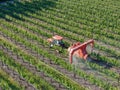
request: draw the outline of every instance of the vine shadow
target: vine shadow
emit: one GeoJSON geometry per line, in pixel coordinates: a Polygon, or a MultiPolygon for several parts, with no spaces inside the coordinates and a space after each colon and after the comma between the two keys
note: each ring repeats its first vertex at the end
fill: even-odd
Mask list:
{"type": "Polygon", "coordinates": [[[22,2],[19,0],[5,0],[7,1],[2,0],[0,3],[0,18],[4,19],[8,21],[9,21],[11,20],[7,19],[7,15],[20,20],[24,21],[25,20],[18,15],[20,14],[24,16],[31,17],[31,16],[26,13],[29,13],[33,14],[36,13],[38,11],[42,11],[42,9],[46,9],[46,10],[50,8],[48,7],[55,7],[56,3],[57,0],[40,0],[26,1],[22,2]]]}

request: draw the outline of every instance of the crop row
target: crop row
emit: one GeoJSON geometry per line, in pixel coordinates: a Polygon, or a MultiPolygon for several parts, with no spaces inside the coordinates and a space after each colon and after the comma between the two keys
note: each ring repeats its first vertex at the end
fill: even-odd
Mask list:
{"type": "MultiPolygon", "coordinates": [[[[57,33],[59,33],[65,35],[65,36],[70,36],[70,34],[68,34],[67,32],[66,33],[64,32],[64,34],[63,34],[63,32],[60,31],[59,30],[57,31],[57,29],[53,29],[53,28],[50,29],[50,27],[47,28],[48,30],[55,31],[56,32],[57,31],[57,33]]],[[[113,59],[110,59],[110,62],[114,62],[116,66],[118,64],[117,62],[119,61],[113,59]]],[[[78,39],[81,40],[81,38],[78,38],[78,37],[74,36],[74,38],[72,37],[72,39],[75,39],[78,40],[78,39]]],[[[107,49],[106,51],[110,51],[114,53],[115,52],[107,49]]],[[[46,26],[45,25],[43,26],[43,23],[42,25],[44,28],[46,28],[46,26]]],[[[105,48],[104,47],[102,48],[103,51],[105,48]]],[[[106,61],[109,62],[108,59],[106,61]]],[[[71,37],[68,37],[71,38],[71,37]]],[[[118,57],[118,54],[117,54],[118,57]]],[[[9,18],[8,18],[9,19],[9,18]]],[[[71,35],[72,35],[72,34],[71,35]]]]}
{"type": "MultiPolygon", "coordinates": [[[[106,36],[110,38],[116,39],[117,40],[118,39],[119,40],[118,36],[119,38],[119,35],[116,35],[112,33],[107,32],[109,31],[104,30],[100,31],[102,30],[97,31],[99,30],[96,30],[96,25],[93,29],[93,24],[91,29],[90,26],[88,29],[88,25],[85,25],[87,26],[83,26],[85,27],[81,29],[83,31],[82,29],[86,29],[84,31],[88,31],[86,33],[90,32],[90,31],[95,34],[95,33],[99,35],[100,33],[100,35],[104,35],[106,38],[106,36]]],[[[44,11],[40,11],[40,17],[41,15],[46,17],[46,12],[47,14],[48,19],[49,17],[55,21],[55,20],[58,21],[62,22],[63,24],[67,24],[63,21],[66,21],[64,19],[67,17],[63,18],[55,18],[55,16],[58,17],[60,13],[61,12],[53,11],[53,12],[50,10],[45,10],[45,13],[42,12],[44,11]],[[55,13],[54,14],[54,15],[51,14],[55,13]]],[[[39,11],[35,12],[37,8],[38,9],[39,9],[41,8],[36,6],[38,5],[35,4],[31,6],[34,7],[30,9],[30,8],[25,8],[27,7],[27,5],[24,7],[22,7],[26,10],[30,10],[29,11],[37,13],[39,11]]],[[[68,26],[60,24],[61,25],[63,25],[61,27],[70,29],[68,26]]],[[[76,25],[75,28],[73,25],[72,23],[73,30],[76,31],[76,27],[75,29],[76,25]]],[[[75,21],[71,20],[70,20],[66,20],[70,22],[71,21],[73,23],[75,21]]],[[[79,26],[77,29],[77,32],[80,28],[79,26]]],[[[54,22],[54,24],[60,25],[58,24],[54,22]]],[[[28,4],[28,6],[28,7],[30,6],[28,4]]],[[[99,28],[101,27],[99,26],[98,26],[99,28]]],[[[83,21],[86,19],[82,20],[83,21]]],[[[64,16],[63,14],[62,16],[64,16]]],[[[71,26],[70,24],[69,26],[71,26]]],[[[87,21],[88,23],[88,20],[87,21]]]]}
{"type": "MultiPolygon", "coordinates": [[[[26,26],[27,25],[21,22],[21,23],[18,24],[22,24],[24,26],[30,29],[30,30],[35,29],[33,31],[37,31],[38,33],[43,34],[48,36],[51,36],[50,34],[47,33],[43,33],[44,32],[39,30],[39,31],[37,30],[38,28],[34,28],[30,26],[26,26]]],[[[110,61],[114,62],[113,60],[110,61]]],[[[118,63],[116,62],[118,64],[118,63]]],[[[13,19],[12,19],[13,20],[13,19]]],[[[17,23],[18,23],[18,22],[17,23]]],[[[34,23],[34,22],[33,22],[34,23]]],[[[37,23],[37,22],[36,23],[37,23]]],[[[108,60],[108,59],[107,59],[108,60]]]]}
{"type": "MultiPolygon", "coordinates": [[[[47,41],[42,38],[38,37],[37,35],[34,34],[32,34],[24,30],[21,29],[19,29],[16,27],[11,25],[11,24],[8,23],[8,24],[6,22],[2,21],[3,23],[2,24],[5,24],[5,26],[7,26],[10,29],[11,28],[14,32],[20,32],[18,34],[16,33],[18,35],[20,34],[20,35],[25,35],[23,36],[24,38],[27,37],[26,39],[31,39],[31,40],[34,40],[42,44],[44,44],[44,46],[48,46],[48,44],[47,41]],[[32,35],[33,37],[31,37],[32,35]],[[24,36],[25,36],[25,37],[24,36]]],[[[112,72],[113,71],[107,70],[107,69],[102,69],[102,67],[96,64],[93,63],[89,63],[89,65],[91,65],[92,68],[96,69],[112,77],[117,78],[119,76],[115,72],[112,72]]],[[[40,31],[38,33],[43,34],[44,33],[44,35],[47,37],[51,35],[49,33],[46,33],[44,31],[40,31]],[[46,36],[47,34],[48,36],[46,36]]],[[[31,29],[31,30],[36,31],[37,30],[38,31],[36,28],[30,28],[31,26],[29,26],[29,29],[31,29]]],[[[66,57],[68,53],[66,51],[64,51],[65,53],[66,57]]],[[[57,48],[59,50],[59,48],[57,48]]],[[[24,25],[25,25],[25,24],[24,25]]]]}
{"type": "MultiPolygon", "coordinates": [[[[8,56],[2,51],[0,51],[0,55],[3,57],[0,57],[0,58],[4,63],[8,65],[14,70],[17,72],[30,83],[34,85],[37,89],[43,89],[48,90],[49,89],[53,90],[55,89],[51,86],[44,80],[37,75],[35,75],[32,73],[19,63],[15,62],[12,58],[8,56]]],[[[1,45],[4,44],[4,45],[6,44],[1,41],[1,45]]]]}
{"type": "MultiPolygon", "coordinates": [[[[93,36],[96,35],[101,35],[105,37],[106,38],[110,39],[119,40],[118,37],[120,36],[116,34],[108,31],[107,29],[103,28],[101,28],[103,27],[99,25],[93,26],[95,25],[89,26],[91,25],[86,25],[83,23],[82,22],[86,22],[88,20],[84,21],[86,20],[81,20],[81,22],[82,23],[75,22],[74,19],[71,18],[71,19],[68,18],[73,16],[66,17],[68,16],[62,17],[64,16],[64,12],[62,15],[58,10],[42,10],[45,12],[40,12],[40,15],[44,17],[45,17],[45,16],[50,19],[52,19],[57,22],[58,22],[59,20],[60,24],[56,23],[53,23],[57,25],[57,26],[70,30],[68,29],[72,29],[70,27],[74,28],[71,30],[75,30],[73,31],[77,30],[78,32],[79,33],[83,31],[87,32],[86,31],[88,32],[86,33],[93,34],[93,36]],[[48,13],[47,16],[46,15],[46,13],[48,13]],[[67,26],[71,26],[69,27],[67,26]]],[[[87,36],[90,37],[91,37],[91,35],[87,36]]]]}
{"type": "MultiPolygon", "coordinates": [[[[102,69],[102,72],[108,73],[107,72],[111,72],[111,73],[109,73],[110,76],[112,76],[116,78],[116,76],[118,76],[118,75],[116,75],[114,76],[113,72],[109,71],[109,70],[104,70],[104,69],[102,69]]],[[[93,65],[94,68],[95,68],[94,66],[96,66],[97,69],[99,69],[101,71],[101,67],[100,66],[93,65]],[[99,67],[99,68],[98,67],[99,67]]],[[[29,29],[33,29],[33,28],[30,28],[30,26],[27,26],[29,29]]],[[[39,31],[37,29],[34,29],[34,31],[39,31]]],[[[44,35],[48,35],[47,33],[46,34],[44,33],[44,35]]],[[[43,33],[39,32],[40,34],[43,34],[43,33]]],[[[23,24],[23,27],[25,24],[23,24]]],[[[27,37],[30,38],[30,37],[27,37]]],[[[28,36],[26,35],[26,36],[28,36]]],[[[43,31],[42,31],[43,32],[43,31]]],[[[49,35],[50,36],[50,35],[49,35]]],[[[40,41],[40,40],[39,40],[40,41]]]]}
{"type": "MultiPolygon", "coordinates": [[[[114,56],[117,56],[119,58],[119,56],[120,54],[109,48],[107,48],[99,45],[96,45],[96,48],[99,48],[99,49],[104,51],[105,50],[107,53],[113,54],[114,56]]],[[[79,31],[75,29],[70,29],[71,32],[78,33],[83,35],[86,36],[86,37],[89,36],[89,35],[92,36],[92,35],[90,35],[90,33],[87,34],[87,32],[84,31],[84,32],[82,32],[80,30],[79,31]]],[[[105,43],[108,43],[108,41],[111,42],[112,45],[117,46],[119,47],[119,45],[118,42],[115,43],[113,40],[112,41],[110,40],[110,41],[108,40],[108,38],[105,38],[105,37],[101,38],[102,41],[105,41],[105,43]]],[[[47,20],[47,22],[51,23],[56,25],[56,22],[52,22],[51,19],[50,20],[46,18],[44,18],[39,16],[36,16],[36,14],[33,14],[34,16],[35,17],[41,20],[41,19],[45,21],[47,20]]],[[[99,38],[99,35],[96,35],[96,36],[94,35],[93,36],[97,39],[99,38]]],[[[64,27],[63,28],[65,28],[66,26],[64,27]]],[[[20,17],[19,15],[18,17],[20,17]]],[[[51,17],[52,18],[52,16],[51,17]]],[[[30,14],[31,15],[31,14],[30,14]]],[[[50,17],[49,17],[50,18],[50,17]]],[[[62,24],[61,25],[62,25],[62,24]]],[[[60,26],[59,26],[60,27],[60,26]]],[[[61,27],[62,28],[62,27],[61,27]]],[[[72,28],[72,27],[71,27],[72,28]]]]}
{"type": "MultiPolygon", "coordinates": [[[[57,81],[61,83],[67,87],[68,88],[70,88],[74,90],[82,90],[80,89],[84,90],[84,88],[82,87],[77,83],[73,81],[64,75],[54,69],[46,64],[45,64],[39,60],[38,60],[34,57],[30,55],[29,55],[25,52],[21,50],[19,50],[21,49],[17,47],[13,45],[13,44],[2,38],[1,39],[1,45],[2,45],[13,51],[13,52],[22,57],[24,61],[28,61],[29,62],[33,65],[36,66],[37,69],[44,72],[48,75],[52,77],[57,81]]],[[[42,81],[37,77],[36,76],[37,80],[33,82],[39,83],[38,86],[36,87],[41,86],[39,84],[41,83],[37,81],[42,81]]],[[[46,85],[44,82],[40,84],[46,85]]],[[[27,76],[30,74],[26,75],[26,77],[30,77],[31,76],[27,76]]],[[[15,67],[19,69],[18,70],[20,69],[17,67],[21,67],[20,66],[15,67]]],[[[45,86],[47,87],[45,88],[51,88],[49,87],[45,86]]],[[[23,40],[20,38],[19,38],[19,39],[23,40]]],[[[10,60],[9,60],[10,62],[12,61],[10,60]]],[[[14,63],[13,65],[15,65],[14,63]]],[[[32,76],[34,76],[33,74],[32,76]]]]}
{"type": "MultiPolygon", "coordinates": [[[[59,10],[59,14],[61,12],[65,13],[63,14],[69,17],[70,16],[68,16],[70,12],[72,15],[77,15],[72,17],[75,18],[73,17],[78,17],[76,19],[80,21],[82,21],[79,19],[83,19],[88,21],[84,23],[89,24],[91,23],[89,22],[94,22],[92,23],[96,25],[96,23],[100,23],[100,26],[102,24],[103,26],[103,22],[104,17],[105,17],[105,19],[106,19],[106,17],[105,15],[107,15],[107,18],[109,17],[109,20],[113,20],[112,21],[114,20],[116,24],[117,19],[116,21],[116,16],[115,19],[113,15],[112,18],[110,15],[112,15],[111,11],[109,10],[111,9],[104,11],[106,10],[101,11],[100,12],[101,8],[95,8],[95,7],[90,10],[88,10],[92,7],[87,8],[89,7],[83,8],[85,7],[81,6],[82,2],[80,3],[76,3],[79,5],[74,5],[74,2],[71,3],[71,1],[67,1],[59,0],[61,1],[56,1],[58,2],[54,1],[55,5],[56,4],[54,8],[55,8],[59,10]],[[100,18],[97,17],[100,15],[100,18]],[[99,9],[99,13],[98,10],[97,9],[99,9]],[[108,15],[109,12],[109,16],[108,15]],[[92,17],[91,15],[92,13],[92,17]],[[101,15],[102,13],[103,15],[101,15]],[[103,19],[101,19],[102,17],[103,19]]],[[[39,5],[36,5],[39,3],[33,4],[38,6],[35,7],[39,8],[39,5]]],[[[109,22],[110,21],[106,20],[104,20],[105,21],[107,21],[108,24],[109,22]]],[[[28,6],[30,5],[26,5],[24,6],[28,6]]],[[[89,6],[89,5],[90,4],[86,5],[89,6]]],[[[118,26],[115,24],[114,24],[114,25],[118,26]]],[[[53,2],[52,0],[51,2],[53,2]]],[[[51,8],[50,6],[49,8],[51,8]]],[[[84,5],[84,2],[83,3],[84,5]]],[[[117,17],[118,19],[118,16],[117,17]]]]}
{"type": "MultiPolygon", "coordinates": [[[[38,23],[39,26],[41,25],[43,28],[45,28],[49,30],[52,32],[54,31],[55,32],[59,33],[60,35],[65,36],[78,41],[83,41],[83,39],[81,39],[81,37],[78,38],[76,35],[74,35],[65,31],[62,31],[62,30],[58,30],[58,28],[52,28],[53,27],[47,26],[47,24],[43,24],[43,23],[38,23]],[[71,37],[71,35],[74,37],[71,37]]],[[[119,53],[117,53],[115,51],[112,51],[113,50],[107,49],[105,47],[100,47],[100,46],[96,45],[96,47],[103,50],[106,50],[107,51],[107,53],[110,53],[111,54],[111,53],[116,56],[119,57],[119,53]]],[[[110,59],[110,58],[108,58],[106,56],[107,60],[104,61],[109,62],[117,66],[120,66],[118,65],[119,63],[118,63],[119,61],[117,61],[116,59],[110,59]]],[[[36,23],[32,20],[32,23],[36,23]]],[[[101,58],[103,57],[104,58],[105,56],[101,56],[101,58]]],[[[27,26],[29,28],[30,26],[27,26]]],[[[104,60],[104,59],[101,59],[104,60]]],[[[37,22],[36,22],[37,23],[37,22]]],[[[25,26],[25,25],[24,26],[25,26]]],[[[38,30],[38,29],[37,29],[38,30]]]]}
{"type": "MultiPolygon", "coordinates": [[[[31,40],[35,40],[34,37],[35,39],[36,37],[36,41],[38,41],[39,43],[43,43],[41,42],[40,42],[40,38],[33,34],[30,34],[30,33],[21,29],[17,29],[17,26],[16,29],[13,29],[16,27],[12,27],[13,26],[10,27],[10,25],[10,23],[8,28],[10,29],[11,28],[11,29],[17,32],[19,32],[19,33],[19,34],[15,33],[18,35],[20,35],[18,34],[23,35],[25,35],[20,38],[24,37],[25,38],[24,36],[28,37],[26,38],[27,40],[27,38],[31,40]],[[33,38],[29,37],[32,35],[33,37],[33,38]],[[23,33],[20,34],[20,33],[21,32],[23,33]],[[24,34],[23,32],[24,31],[24,34]]],[[[93,66],[91,67],[98,70],[108,75],[109,76],[116,78],[119,76],[116,74],[116,73],[106,69],[104,69],[100,66],[96,65],[98,64],[94,64],[90,63],[92,64],[89,63],[89,65],[93,66]]],[[[48,43],[44,40],[43,41],[47,43],[43,45],[47,46],[45,45],[48,43]]],[[[3,20],[2,22],[4,23],[3,20]]],[[[8,27],[8,24],[6,24],[7,25],[8,27]]],[[[39,46],[38,48],[40,48],[39,46]]],[[[33,30],[34,30],[34,29],[33,28],[33,30]]],[[[13,34],[13,36],[14,36],[14,35],[13,34]]],[[[42,40],[42,39],[41,38],[41,40],[42,40]]],[[[18,41],[18,40],[17,39],[17,41],[18,41]]],[[[35,46],[35,45],[34,44],[34,46],[35,46]]],[[[57,62],[57,64],[58,64],[58,63],[57,62]]]]}
{"type": "Polygon", "coordinates": [[[114,12],[114,10],[112,9],[107,9],[95,8],[99,6],[97,4],[96,6],[95,4],[94,9],[91,4],[87,4],[86,8],[83,7],[85,6],[81,6],[81,3],[78,3],[78,5],[73,5],[74,2],[73,1],[70,5],[68,1],[65,1],[65,3],[60,2],[59,4],[58,2],[56,8],[63,10],[63,9],[68,10],[68,11],[73,13],[77,15],[81,15],[83,16],[82,17],[83,19],[87,19],[89,21],[87,22],[92,21],[95,23],[97,23],[111,27],[120,28],[116,25],[118,25],[118,20],[116,20],[120,17],[117,15],[115,17],[113,13],[117,13],[119,12],[114,12]],[[84,14],[83,15],[80,13],[86,13],[84,14]],[[112,23],[109,22],[112,21],[112,23]],[[108,15],[109,13],[109,17],[108,15]],[[69,11],[70,10],[72,11],[69,11]]]}
{"type": "MultiPolygon", "coordinates": [[[[111,55],[117,56],[118,59],[119,57],[119,53],[116,52],[111,49],[111,50],[107,48],[99,46],[100,45],[95,45],[96,47],[102,50],[104,50],[108,53],[113,54],[111,55]]],[[[114,42],[114,45],[118,45],[119,47],[119,44],[115,44],[114,42]]],[[[108,41],[107,38],[106,40],[108,41]]],[[[104,38],[104,40],[105,40],[105,39],[104,38]]]]}
{"type": "MultiPolygon", "coordinates": [[[[38,47],[33,44],[31,44],[23,39],[22,39],[14,34],[13,33],[12,31],[11,33],[2,29],[0,30],[4,30],[1,32],[3,32],[9,36],[15,39],[16,41],[21,42],[27,46],[28,47],[29,47],[34,50],[38,52],[39,54],[49,58],[54,61],[58,64],[63,65],[61,66],[69,70],[72,70],[71,66],[63,60],[62,59],[57,57],[53,55],[48,53],[49,52],[44,51],[38,47]]],[[[83,71],[77,70],[77,73],[81,76],[87,79],[93,83],[96,84],[97,82],[98,85],[102,85],[102,87],[108,86],[103,82],[104,81],[99,80],[96,78],[94,76],[85,74],[83,71]],[[104,85],[106,86],[103,86],[104,85]]],[[[31,37],[36,38],[34,37],[30,35],[31,37]]]]}
{"type": "MultiPolygon", "coordinates": [[[[0,70],[0,85],[2,89],[3,90],[10,90],[11,89],[12,90],[13,88],[17,90],[24,90],[24,87],[20,86],[18,82],[14,81],[15,80],[6,73],[6,72],[1,69],[0,70]]],[[[0,57],[2,59],[3,57],[4,56],[0,57]]],[[[2,55],[0,52],[0,56],[2,55]]]]}

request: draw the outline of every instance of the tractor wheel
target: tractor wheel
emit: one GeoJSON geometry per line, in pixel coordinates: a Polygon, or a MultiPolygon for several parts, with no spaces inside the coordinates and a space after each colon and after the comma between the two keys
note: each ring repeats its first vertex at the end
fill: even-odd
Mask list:
{"type": "Polygon", "coordinates": [[[54,47],[53,46],[53,44],[50,44],[50,48],[54,47]]]}

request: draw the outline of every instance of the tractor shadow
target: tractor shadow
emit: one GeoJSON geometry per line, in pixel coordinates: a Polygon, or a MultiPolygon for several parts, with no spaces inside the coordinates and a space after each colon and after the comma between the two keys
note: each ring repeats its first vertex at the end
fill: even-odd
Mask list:
{"type": "Polygon", "coordinates": [[[25,20],[18,15],[21,14],[22,16],[33,17],[29,15],[27,14],[29,13],[33,14],[38,12],[39,10],[39,12],[43,10],[44,9],[46,10],[50,8],[48,7],[55,7],[56,3],[57,0],[56,1],[54,0],[34,0],[32,1],[26,0],[23,2],[19,0],[4,0],[0,1],[0,18],[4,19],[8,21],[10,21],[8,18],[7,20],[7,16],[10,16],[16,19],[18,19],[23,21],[25,20]]]}
{"type": "Polygon", "coordinates": [[[73,67],[74,65],[76,69],[82,69],[86,71],[96,70],[94,67],[94,65],[92,67],[92,64],[96,64],[97,65],[103,67],[105,69],[111,69],[112,67],[112,65],[108,63],[94,58],[89,56],[87,59],[88,60],[84,60],[77,57],[73,56],[73,67]]]}
{"type": "Polygon", "coordinates": [[[88,60],[88,62],[94,63],[105,68],[105,69],[109,69],[113,67],[113,65],[105,61],[96,59],[97,58],[91,57],[89,55],[88,60]]]}

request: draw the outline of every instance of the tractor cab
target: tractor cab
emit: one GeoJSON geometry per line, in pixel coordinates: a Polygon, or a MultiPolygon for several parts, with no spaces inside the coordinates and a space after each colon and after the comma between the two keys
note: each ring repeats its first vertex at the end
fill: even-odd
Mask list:
{"type": "Polygon", "coordinates": [[[53,47],[55,45],[59,46],[64,47],[63,37],[59,36],[60,35],[56,35],[51,38],[47,40],[49,41],[47,42],[50,42],[50,47],[53,47]]]}

